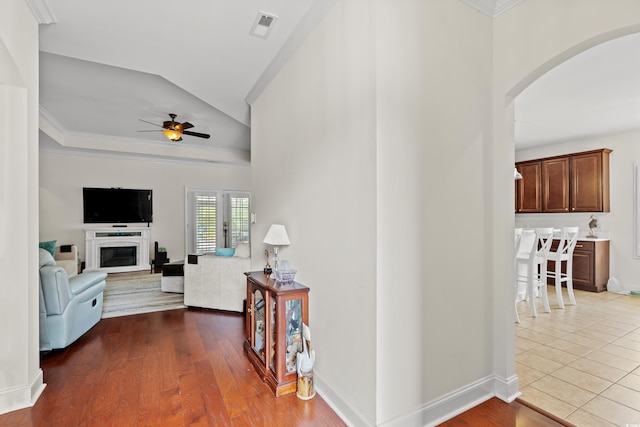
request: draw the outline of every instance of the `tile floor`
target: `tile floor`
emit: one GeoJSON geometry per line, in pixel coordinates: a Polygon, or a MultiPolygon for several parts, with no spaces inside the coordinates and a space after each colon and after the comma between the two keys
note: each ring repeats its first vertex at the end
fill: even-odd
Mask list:
{"type": "MultiPolygon", "coordinates": [[[[556,303],[555,288],[549,285],[548,290],[551,313],[543,312],[541,298],[536,298],[537,318],[530,316],[528,302],[524,301],[517,304],[521,323],[516,324],[516,369],[522,394],[522,399],[578,426],[640,426],[640,297],[605,292],[599,293],[576,291],[577,305],[560,309],[556,303]]],[[[569,300],[564,289],[564,303],[569,300]]]]}

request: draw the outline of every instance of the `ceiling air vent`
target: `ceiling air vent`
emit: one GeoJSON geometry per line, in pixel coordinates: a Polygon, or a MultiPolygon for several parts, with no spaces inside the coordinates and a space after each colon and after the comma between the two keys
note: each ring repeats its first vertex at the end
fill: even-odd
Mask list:
{"type": "Polygon", "coordinates": [[[279,16],[260,11],[257,15],[251,28],[250,34],[260,37],[267,39],[269,35],[279,16]]]}

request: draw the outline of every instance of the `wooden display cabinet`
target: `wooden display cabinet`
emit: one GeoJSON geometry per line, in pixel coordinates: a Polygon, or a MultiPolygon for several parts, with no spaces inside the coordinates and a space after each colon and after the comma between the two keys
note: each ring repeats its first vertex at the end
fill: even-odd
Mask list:
{"type": "Polygon", "coordinates": [[[302,351],[302,323],[308,324],[308,296],[309,288],[297,282],[281,283],[261,271],[245,273],[247,277],[247,294],[246,339],[244,343],[244,349],[250,361],[260,376],[274,392],[277,397],[296,391],[297,374],[296,369],[296,359],[298,352],[302,351]]]}

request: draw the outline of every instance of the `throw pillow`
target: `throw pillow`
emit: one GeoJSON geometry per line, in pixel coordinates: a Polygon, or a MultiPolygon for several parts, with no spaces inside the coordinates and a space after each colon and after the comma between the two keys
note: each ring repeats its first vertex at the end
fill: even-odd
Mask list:
{"type": "Polygon", "coordinates": [[[40,242],[38,247],[46,250],[50,253],[52,257],[55,257],[55,252],[57,240],[53,240],[53,241],[40,242]]]}
{"type": "Polygon", "coordinates": [[[235,252],[234,256],[237,257],[246,258],[250,257],[250,247],[249,243],[238,243],[235,248],[235,252]]]}

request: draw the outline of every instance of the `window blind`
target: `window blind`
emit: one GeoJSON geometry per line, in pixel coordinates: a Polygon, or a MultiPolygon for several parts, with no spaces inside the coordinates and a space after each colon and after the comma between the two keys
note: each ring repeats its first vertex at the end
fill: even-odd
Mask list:
{"type": "Polygon", "coordinates": [[[195,225],[196,237],[195,241],[196,251],[200,253],[213,252],[216,247],[216,225],[217,217],[216,213],[217,209],[217,198],[213,195],[196,195],[195,203],[196,217],[195,225]]]}

